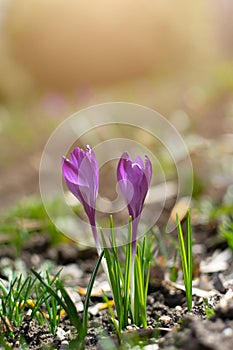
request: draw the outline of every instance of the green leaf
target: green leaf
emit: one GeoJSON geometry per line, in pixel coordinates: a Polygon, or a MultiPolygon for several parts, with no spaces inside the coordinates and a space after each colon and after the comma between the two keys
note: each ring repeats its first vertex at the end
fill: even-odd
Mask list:
{"type": "Polygon", "coordinates": [[[40,274],[33,269],[31,268],[32,273],[34,274],[50,294],[54,296],[54,297],[58,302],[60,306],[64,309],[69,317],[71,322],[79,332],[82,328],[82,323],[75,306],[68,294],[59,280],[56,282],[58,286],[65,301],[66,302],[64,302],[54,289],[46,282],[45,281],[40,274]]]}
{"type": "Polygon", "coordinates": [[[96,276],[102,259],[104,254],[104,250],[103,249],[101,253],[99,256],[98,260],[96,264],[90,280],[88,286],[84,304],[83,319],[82,326],[84,334],[85,337],[87,333],[88,314],[88,308],[89,302],[91,295],[91,293],[96,276]]]}
{"type": "Polygon", "coordinates": [[[193,271],[192,262],[192,235],[191,222],[190,213],[188,210],[187,219],[187,227],[186,244],[185,244],[183,231],[182,228],[178,215],[176,216],[177,224],[177,228],[179,244],[181,260],[184,279],[185,288],[186,292],[186,297],[188,309],[191,310],[192,306],[192,269],[193,271]]]}

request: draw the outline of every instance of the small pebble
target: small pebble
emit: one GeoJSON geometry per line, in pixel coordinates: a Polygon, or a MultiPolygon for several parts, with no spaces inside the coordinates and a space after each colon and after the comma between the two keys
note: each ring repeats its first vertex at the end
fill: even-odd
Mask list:
{"type": "MultiPolygon", "coordinates": [[[[61,271],[60,276],[63,278],[77,281],[78,279],[82,277],[83,273],[83,271],[79,268],[77,264],[73,263],[63,266],[61,271]]],[[[58,266],[56,269],[58,272],[61,268],[61,266],[58,266]]]]}
{"type": "Polygon", "coordinates": [[[77,291],[72,288],[68,287],[66,287],[66,290],[69,296],[75,305],[78,312],[82,312],[84,307],[83,304],[82,300],[81,302],[81,297],[77,291]]]}
{"type": "Polygon", "coordinates": [[[63,340],[61,343],[60,347],[58,348],[61,350],[65,350],[69,349],[69,344],[67,340],[63,340]]]}
{"type": "Polygon", "coordinates": [[[126,326],[126,329],[130,331],[134,330],[132,329],[134,328],[130,325],[126,326]]]}
{"type": "Polygon", "coordinates": [[[154,301],[154,298],[153,297],[149,295],[147,298],[147,300],[148,304],[153,305],[154,301]]]}
{"type": "Polygon", "coordinates": [[[34,266],[39,266],[39,265],[41,262],[41,257],[37,254],[32,254],[31,257],[31,265],[34,266]]]}
{"type": "Polygon", "coordinates": [[[178,311],[182,311],[182,307],[179,305],[178,305],[174,308],[178,311]]]}
{"type": "Polygon", "coordinates": [[[231,328],[227,328],[223,330],[222,334],[227,337],[231,337],[233,334],[233,330],[231,328]]]}
{"type": "Polygon", "coordinates": [[[56,332],[56,336],[59,340],[63,340],[65,338],[66,332],[60,327],[58,327],[56,332]]]}
{"type": "Polygon", "coordinates": [[[159,348],[158,344],[150,344],[145,346],[142,348],[145,350],[158,350],[159,348]]]}
{"type": "Polygon", "coordinates": [[[88,308],[88,311],[91,315],[96,316],[99,312],[99,306],[103,304],[101,302],[101,304],[99,303],[95,305],[88,308]]]}
{"type": "Polygon", "coordinates": [[[129,331],[131,331],[139,329],[135,324],[131,325],[129,325],[125,328],[129,331]]]}
{"type": "Polygon", "coordinates": [[[172,319],[171,317],[166,315],[163,315],[158,319],[165,324],[169,324],[172,319]]]}

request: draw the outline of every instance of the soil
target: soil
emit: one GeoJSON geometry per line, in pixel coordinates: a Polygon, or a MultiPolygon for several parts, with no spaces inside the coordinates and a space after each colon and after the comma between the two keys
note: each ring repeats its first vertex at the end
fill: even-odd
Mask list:
{"type": "MultiPolygon", "coordinates": [[[[133,325],[128,326],[124,333],[125,344],[132,344],[127,348],[133,348],[144,341],[143,348],[147,350],[156,349],[176,350],[174,349],[209,350],[232,349],[233,321],[233,305],[232,258],[227,260],[228,265],[224,272],[201,273],[196,280],[197,287],[193,292],[193,307],[191,311],[187,310],[185,295],[180,284],[169,282],[163,269],[162,265],[158,264],[152,268],[147,303],[148,329],[144,330],[133,325]],[[205,297],[209,303],[215,310],[215,314],[208,318],[205,309],[205,297]]],[[[65,275],[67,288],[73,288],[77,293],[77,287],[86,287],[92,271],[97,259],[97,255],[94,249],[80,251],[74,244],[62,243],[52,248],[48,236],[36,232],[24,246],[19,260],[29,269],[32,265],[37,268],[46,261],[53,262],[55,272],[63,265],[63,278],[65,275]]],[[[59,349],[68,349],[72,339],[75,338],[76,333],[67,316],[63,317],[54,336],[50,333],[47,325],[40,326],[26,314],[22,326],[14,329],[14,337],[8,337],[7,341],[12,349],[21,349],[25,348],[22,342],[26,343],[29,349],[35,350],[48,348],[59,349]]],[[[96,306],[102,302],[102,297],[94,296],[90,301],[88,332],[85,349],[107,349],[109,345],[104,345],[106,340],[111,339],[118,349],[119,345],[116,336],[113,332],[107,310],[99,311],[96,306]]],[[[211,248],[206,252],[206,256],[195,255],[195,263],[197,269],[201,260],[207,261],[216,253],[226,252],[226,248],[222,243],[211,248]]],[[[0,248],[0,267],[7,258],[13,269],[17,269],[14,250],[9,247],[8,251],[0,248]]],[[[100,267],[97,277],[97,285],[105,282],[105,276],[100,267]]],[[[202,226],[202,243],[210,233],[208,229],[204,235],[202,226]]],[[[199,226],[195,235],[200,246],[199,226]]],[[[78,300],[84,301],[84,296],[80,295],[78,300]]],[[[216,234],[215,227],[211,234],[216,234]]],[[[1,278],[8,278],[2,274],[1,278]]],[[[161,259],[158,255],[157,260],[161,259]]]]}

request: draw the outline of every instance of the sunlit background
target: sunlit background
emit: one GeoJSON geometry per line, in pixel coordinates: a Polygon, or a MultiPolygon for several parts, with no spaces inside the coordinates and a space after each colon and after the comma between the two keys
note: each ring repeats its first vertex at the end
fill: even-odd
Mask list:
{"type": "MultiPolygon", "coordinates": [[[[111,101],[126,101],[144,105],[153,108],[171,121],[186,140],[193,154],[194,168],[197,157],[205,152],[211,167],[209,173],[221,167],[228,171],[232,157],[233,141],[226,134],[233,134],[233,0],[214,0],[189,2],[182,0],[172,2],[167,0],[100,0],[96,2],[88,0],[0,0],[0,171],[0,204],[2,208],[9,206],[22,196],[38,193],[38,172],[40,159],[43,148],[50,134],[59,123],[76,111],[91,105],[111,101]],[[224,164],[213,165],[215,158],[224,160],[224,164]],[[215,143],[208,147],[208,142],[214,139],[215,143]]],[[[204,160],[200,168],[199,164],[195,172],[201,171],[207,174],[204,160]]],[[[218,178],[212,185],[219,186],[218,178]]]]}

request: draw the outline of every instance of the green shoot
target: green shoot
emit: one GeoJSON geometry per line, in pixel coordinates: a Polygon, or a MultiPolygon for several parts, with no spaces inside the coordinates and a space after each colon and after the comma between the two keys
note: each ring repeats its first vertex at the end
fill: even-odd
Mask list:
{"type": "Polygon", "coordinates": [[[78,336],[76,340],[76,347],[82,349],[84,345],[84,341],[87,333],[88,313],[88,308],[91,292],[98,269],[104,253],[103,250],[99,257],[96,265],[92,274],[88,287],[85,301],[84,306],[83,318],[82,321],[74,303],[67,292],[62,283],[59,279],[54,279],[51,281],[55,283],[56,288],[54,289],[51,284],[50,281],[46,281],[38,272],[33,269],[31,269],[32,272],[45,288],[47,292],[50,296],[54,298],[51,308],[50,315],[52,315],[54,321],[58,319],[55,313],[55,305],[58,306],[59,304],[59,309],[64,309],[68,316],[72,324],[78,332],[78,336]]]}
{"type": "Polygon", "coordinates": [[[104,294],[103,293],[103,298],[106,303],[107,303],[110,316],[110,318],[116,332],[119,344],[121,344],[122,340],[122,333],[119,327],[119,323],[116,318],[114,314],[113,308],[110,303],[108,297],[104,294]]]}
{"type": "MultiPolygon", "coordinates": [[[[132,264],[132,218],[130,217],[128,228],[128,234],[129,240],[128,238],[129,243],[126,245],[125,266],[124,281],[123,285],[124,291],[124,296],[125,300],[124,307],[125,308],[124,313],[124,326],[128,325],[128,313],[130,302],[130,291],[134,292],[133,291],[134,287],[132,282],[135,282],[131,279],[135,278],[133,277],[132,264]]],[[[134,305],[134,301],[133,303],[131,298],[131,303],[133,307],[134,305]]],[[[131,297],[132,299],[132,295],[131,293],[131,297]]],[[[133,297],[134,299],[134,294],[133,297]]]]}
{"type": "Polygon", "coordinates": [[[141,247],[138,243],[137,246],[137,252],[135,262],[134,271],[135,285],[136,287],[134,293],[134,322],[138,325],[142,324],[145,329],[147,328],[146,306],[147,300],[147,295],[149,282],[150,272],[150,260],[149,263],[146,259],[146,248],[147,240],[145,236],[143,240],[141,247]]]}
{"type": "MultiPolygon", "coordinates": [[[[116,245],[113,220],[110,215],[111,239],[110,238],[111,248],[107,248],[105,239],[102,232],[102,239],[104,248],[104,252],[107,265],[109,280],[113,296],[116,311],[117,319],[110,305],[109,307],[109,312],[119,340],[122,339],[120,335],[123,329],[130,323],[134,323],[147,329],[146,310],[146,305],[150,271],[150,262],[152,258],[151,250],[151,246],[147,241],[145,236],[141,244],[137,243],[137,250],[134,262],[132,255],[132,221],[130,218],[128,229],[128,243],[123,247],[117,249],[116,245]],[[120,261],[118,251],[121,250],[121,252],[124,257],[124,261],[120,261]]],[[[106,296],[105,301],[107,302],[106,296]]]]}
{"type": "Polygon", "coordinates": [[[9,286],[6,286],[3,281],[0,280],[0,292],[1,296],[0,303],[0,318],[2,321],[7,320],[7,322],[4,322],[6,327],[6,332],[11,336],[13,336],[12,328],[21,326],[25,314],[24,310],[28,300],[32,294],[33,288],[35,281],[31,276],[28,276],[23,282],[22,275],[15,277],[11,282],[10,280],[9,286]]]}
{"type": "Polygon", "coordinates": [[[203,302],[205,313],[207,318],[210,318],[214,316],[215,315],[215,311],[213,307],[213,306],[208,303],[208,299],[205,299],[204,297],[203,302]]]}
{"type": "MultiPolygon", "coordinates": [[[[104,249],[104,253],[107,265],[108,273],[115,306],[118,319],[118,324],[119,332],[123,331],[121,330],[129,323],[123,324],[128,316],[128,310],[125,305],[129,303],[125,298],[123,285],[124,283],[124,278],[118,255],[118,251],[114,244],[115,240],[114,235],[112,235],[112,250],[109,250],[106,246],[106,242],[102,232],[102,238],[104,249]],[[126,313],[126,315],[123,314],[126,313]]],[[[112,226],[112,219],[110,219],[110,223],[112,226]]]]}
{"type": "MultiPolygon", "coordinates": [[[[22,274],[9,281],[9,285],[0,280],[0,292],[1,296],[0,305],[0,315],[1,323],[5,324],[6,333],[11,336],[13,336],[13,331],[15,327],[20,327],[27,311],[30,309],[30,314],[33,319],[34,317],[41,326],[45,319],[51,332],[54,335],[60,319],[60,307],[54,297],[47,293],[46,289],[42,287],[40,283],[37,283],[37,278],[33,278],[30,274],[24,281],[22,274]]],[[[54,284],[55,279],[58,279],[58,274],[52,279],[49,278],[48,272],[46,273],[47,283],[57,290],[54,284]]]]}
{"type": "MultiPolygon", "coordinates": [[[[61,307],[60,306],[55,298],[47,292],[47,288],[45,288],[40,282],[34,291],[35,297],[35,301],[31,305],[31,318],[35,317],[40,325],[43,325],[45,319],[46,321],[51,333],[54,335],[60,320],[61,307]]],[[[60,276],[60,271],[51,279],[49,275],[48,270],[46,270],[45,277],[48,284],[58,293],[58,289],[55,283],[55,281],[59,280],[60,276]]]]}
{"type": "Polygon", "coordinates": [[[187,217],[187,226],[186,241],[184,238],[183,230],[178,215],[176,216],[177,224],[178,237],[179,243],[180,252],[183,274],[186,293],[186,298],[187,302],[188,310],[192,310],[192,274],[193,270],[192,265],[192,233],[191,224],[190,213],[188,210],[187,217]]]}
{"type": "Polygon", "coordinates": [[[227,215],[229,216],[226,216],[221,224],[220,223],[219,230],[220,236],[226,241],[230,249],[233,251],[233,218],[231,215],[227,215]]]}
{"type": "Polygon", "coordinates": [[[99,257],[92,274],[88,286],[85,300],[84,305],[83,318],[83,322],[82,320],[84,336],[85,337],[87,333],[88,313],[88,308],[89,302],[91,295],[91,293],[96,276],[102,259],[104,254],[104,251],[102,251],[99,257]]]}

